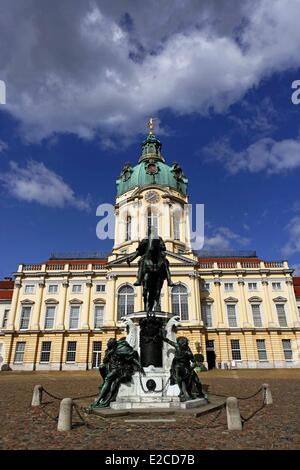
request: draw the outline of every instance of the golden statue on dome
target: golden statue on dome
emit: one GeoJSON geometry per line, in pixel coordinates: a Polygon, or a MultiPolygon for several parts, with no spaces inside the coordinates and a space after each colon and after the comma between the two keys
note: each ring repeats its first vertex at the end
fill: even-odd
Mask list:
{"type": "Polygon", "coordinates": [[[149,134],[153,134],[154,126],[154,120],[156,119],[151,117],[148,122],[147,125],[147,126],[149,129],[149,134]]]}

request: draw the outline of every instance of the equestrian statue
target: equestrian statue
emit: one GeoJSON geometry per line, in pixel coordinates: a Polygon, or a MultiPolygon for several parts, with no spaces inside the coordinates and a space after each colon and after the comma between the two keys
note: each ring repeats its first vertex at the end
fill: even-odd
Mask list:
{"type": "Polygon", "coordinates": [[[162,238],[157,236],[151,226],[148,230],[148,237],[141,240],[135,252],[126,258],[129,266],[131,262],[140,256],[137,280],[134,284],[136,286],[143,286],[143,292],[144,308],[148,316],[154,315],[153,311],[160,311],[160,294],[165,278],[169,286],[173,286],[175,285],[172,281],[169,266],[169,262],[166,257],[166,247],[162,238]]]}

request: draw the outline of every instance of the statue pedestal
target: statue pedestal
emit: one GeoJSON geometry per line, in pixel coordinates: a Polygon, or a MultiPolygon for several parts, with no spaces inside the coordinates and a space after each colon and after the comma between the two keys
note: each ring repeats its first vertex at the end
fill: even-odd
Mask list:
{"type": "Polygon", "coordinates": [[[146,312],[138,312],[129,315],[123,320],[123,324],[127,331],[127,341],[139,354],[145,372],[145,376],[138,371],[133,375],[130,383],[121,384],[115,401],[110,403],[110,407],[115,410],[155,408],[168,408],[185,409],[193,407],[201,406],[208,403],[205,399],[196,399],[185,402],[180,402],[179,397],[180,390],[177,384],[173,385],[170,384],[170,370],[175,351],[173,347],[167,343],[157,341],[156,322],[153,318],[157,318],[157,326],[164,330],[167,338],[176,343],[176,336],[175,329],[179,324],[179,318],[170,313],[162,312],[155,312],[155,317],[151,317],[148,323],[146,312]],[[152,364],[152,359],[155,364],[161,363],[159,367],[152,364]],[[161,357],[156,353],[159,349],[161,357]]]}

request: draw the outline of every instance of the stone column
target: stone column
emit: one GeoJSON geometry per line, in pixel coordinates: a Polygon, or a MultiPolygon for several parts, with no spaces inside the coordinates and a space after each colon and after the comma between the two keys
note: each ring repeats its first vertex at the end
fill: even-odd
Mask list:
{"type": "Polygon", "coordinates": [[[20,289],[22,285],[20,279],[17,279],[15,282],[13,293],[12,301],[7,324],[8,324],[7,329],[5,330],[13,331],[11,330],[18,329],[18,325],[16,323],[16,317],[18,306],[19,299],[20,289]]]}
{"type": "Polygon", "coordinates": [[[248,363],[248,367],[251,368],[255,368],[256,366],[257,359],[256,358],[256,350],[254,344],[254,340],[253,335],[251,331],[245,331],[244,334],[244,338],[248,363]]]}
{"type": "Polygon", "coordinates": [[[117,278],[116,274],[110,273],[106,275],[108,279],[107,286],[107,302],[105,311],[104,326],[115,326],[115,322],[117,321],[116,298],[117,297],[116,286],[116,282],[117,278]]]}
{"type": "Polygon", "coordinates": [[[248,307],[245,294],[245,284],[244,280],[240,279],[239,278],[238,283],[240,292],[241,304],[242,309],[241,314],[241,319],[240,317],[242,327],[249,327],[251,326],[249,320],[248,311],[248,307]]]}
{"type": "Polygon", "coordinates": [[[284,361],[284,357],[283,353],[282,346],[280,343],[280,338],[278,335],[277,331],[271,331],[270,334],[270,338],[272,351],[273,353],[274,367],[282,367],[284,361]]]}
{"type": "Polygon", "coordinates": [[[216,300],[217,318],[217,325],[220,329],[221,328],[225,326],[224,319],[224,315],[223,306],[220,289],[221,283],[222,282],[218,279],[215,279],[214,282],[215,288],[216,300]]]}
{"type": "Polygon", "coordinates": [[[226,332],[220,332],[219,334],[219,338],[220,358],[220,362],[225,363],[223,362],[230,363],[231,359],[231,355],[229,355],[227,337],[226,332]]]}
{"type": "Polygon", "coordinates": [[[86,291],[82,310],[81,329],[86,329],[86,330],[90,329],[89,321],[90,313],[90,305],[91,295],[92,281],[90,278],[86,283],[87,290],[86,291]]]}
{"type": "Polygon", "coordinates": [[[192,318],[191,316],[191,321],[195,322],[195,323],[199,324],[201,315],[200,314],[200,300],[199,287],[198,276],[196,272],[189,276],[192,278],[193,282],[193,292],[192,294],[194,298],[194,313],[192,318]]]}
{"type": "Polygon", "coordinates": [[[62,301],[58,308],[56,324],[56,329],[63,330],[65,329],[66,308],[66,304],[68,288],[69,285],[68,280],[64,280],[62,284],[63,291],[62,300],[62,301]]]}
{"type": "Polygon", "coordinates": [[[267,279],[263,279],[262,283],[264,296],[265,301],[263,306],[266,313],[266,322],[268,327],[273,327],[273,328],[277,326],[277,321],[274,320],[273,310],[271,304],[268,288],[269,283],[267,279]]]}
{"type": "Polygon", "coordinates": [[[40,330],[41,326],[40,324],[41,322],[41,318],[42,300],[44,291],[45,283],[44,279],[38,282],[39,289],[37,301],[33,309],[33,315],[32,317],[30,329],[33,330],[40,330]]]}
{"type": "Polygon", "coordinates": [[[296,299],[294,291],[292,278],[291,278],[287,280],[286,281],[288,292],[289,302],[289,306],[287,314],[288,323],[292,326],[296,327],[300,327],[300,321],[296,299]]]}

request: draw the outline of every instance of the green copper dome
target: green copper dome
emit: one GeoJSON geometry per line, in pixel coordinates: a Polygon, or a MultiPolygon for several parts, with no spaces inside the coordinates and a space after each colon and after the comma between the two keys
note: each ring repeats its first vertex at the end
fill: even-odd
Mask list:
{"type": "Polygon", "coordinates": [[[188,181],[178,163],[174,162],[172,166],[167,165],[161,153],[161,143],[151,131],[147,138],[142,144],[142,153],[139,162],[136,166],[132,167],[129,161],[126,163],[119,177],[116,182],[117,186],[117,195],[119,196],[132,189],[139,187],[139,188],[154,185],[165,187],[169,187],[176,190],[184,195],[187,195],[187,187],[188,181]]]}

